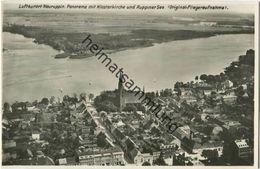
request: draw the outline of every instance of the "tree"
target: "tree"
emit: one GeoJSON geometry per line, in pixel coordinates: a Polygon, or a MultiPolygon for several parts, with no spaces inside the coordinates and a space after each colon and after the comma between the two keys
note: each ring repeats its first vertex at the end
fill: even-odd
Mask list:
{"type": "Polygon", "coordinates": [[[75,93],[73,93],[73,98],[76,98],[77,100],[77,94],[75,93]]]}
{"type": "Polygon", "coordinates": [[[207,80],[207,75],[206,74],[202,74],[200,77],[200,80],[204,80],[203,81],[207,80]]]}
{"type": "Polygon", "coordinates": [[[130,112],[136,112],[137,110],[136,106],[132,104],[127,104],[125,108],[124,107],[123,111],[130,112]]]}
{"type": "Polygon", "coordinates": [[[165,97],[172,96],[173,92],[172,89],[164,89],[166,90],[162,90],[160,93],[160,96],[165,97]]]}
{"type": "Polygon", "coordinates": [[[181,88],[176,88],[173,90],[177,92],[177,94],[176,92],[177,96],[181,96],[181,92],[182,93],[180,89],[181,88]]]}
{"type": "Polygon", "coordinates": [[[3,113],[7,113],[11,112],[10,109],[10,104],[6,102],[5,102],[3,106],[3,113]]]}
{"type": "Polygon", "coordinates": [[[94,94],[91,93],[87,96],[90,98],[88,99],[92,101],[94,97],[94,94]]]}
{"type": "Polygon", "coordinates": [[[38,100],[36,100],[33,102],[32,103],[33,106],[37,106],[38,104],[38,100]]]}
{"type": "Polygon", "coordinates": [[[51,96],[50,101],[49,100],[50,104],[53,104],[55,101],[55,97],[53,96],[51,96]]]}
{"type": "Polygon", "coordinates": [[[150,166],[152,165],[148,162],[146,161],[141,165],[144,166],[150,166]]]}
{"type": "Polygon", "coordinates": [[[41,101],[42,104],[48,105],[49,103],[49,102],[48,98],[43,98],[41,101]]]}
{"type": "Polygon", "coordinates": [[[197,75],[195,78],[196,81],[199,79],[197,75]]]}
{"type": "Polygon", "coordinates": [[[97,136],[97,143],[98,147],[107,147],[106,136],[103,132],[100,132],[97,136]]]}
{"type": "Polygon", "coordinates": [[[207,99],[207,103],[211,106],[213,106],[213,107],[217,105],[216,99],[217,97],[217,93],[214,91],[212,91],[210,95],[207,99]]]}
{"type": "Polygon", "coordinates": [[[80,101],[84,100],[85,102],[86,100],[86,93],[81,93],[79,97],[80,101]]]}
{"type": "Polygon", "coordinates": [[[208,75],[206,79],[206,82],[210,84],[214,84],[215,82],[215,76],[213,75],[208,75]]]}
{"type": "Polygon", "coordinates": [[[72,98],[69,99],[72,104],[74,104],[75,109],[76,108],[76,104],[77,104],[79,100],[78,101],[77,95],[78,94],[74,93],[72,98]]]}
{"type": "Polygon", "coordinates": [[[245,93],[242,86],[239,86],[239,87],[235,89],[235,93],[237,97],[237,100],[238,102],[242,102],[243,100],[243,96],[245,93]]]}
{"type": "Polygon", "coordinates": [[[70,98],[68,95],[64,95],[63,98],[63,102],[65,102],[69,101],[69,97],[70,98]]]}
{"type": "Polygon", "coordinates": [[[183,82],[177,82],[174,84],[174,88],[178,88],[183,87],[184,83],[183,85],[183,82]]]}
{"type": "Polygon", "coordinates": [[[159,97],[159,94],[157,90],[156,93],[156,97],[159,97]]]}

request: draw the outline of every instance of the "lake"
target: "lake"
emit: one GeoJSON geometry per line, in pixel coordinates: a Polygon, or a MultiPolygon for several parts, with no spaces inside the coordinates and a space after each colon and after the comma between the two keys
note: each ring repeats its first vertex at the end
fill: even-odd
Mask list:
{"type": "MultiPolygon", "coordinates": [[[[63,59],[54,59],[54,56],[59,52],[46,45],[34,44],[32,39],[20,35],[3,32],[3,48],[6,49],[3,53],[3,101],[13,102],[16,101],[30,101],[39,100],[43,97],[49,97],[51,96],[60,97],[65,94],[81,93],[82,92],[98,94],[102,91],[114,89],[117,87],[118,79],[108,71],[106,67],[98,60],[94,57],[79,60],[63,59]]],[[[254,36],[251,34],[237,34],[235,35],[220,35],[213,37],[188,40],[172,41],[172,42],[157,44],[151,47],[127,50],[115,53],[109,55],[115,63],[124,69],[124,72],[128,74],[138,86],[143,87],[144,85],[146,91],[154,91],[166,88],[173,88],[175,81],[181,81],[185,82],[194,80],[195,76],[203,74],[218,74],[233,61],[237,60],[239,56],[244,54],[250,48],[254,48],[254,36]]]]}

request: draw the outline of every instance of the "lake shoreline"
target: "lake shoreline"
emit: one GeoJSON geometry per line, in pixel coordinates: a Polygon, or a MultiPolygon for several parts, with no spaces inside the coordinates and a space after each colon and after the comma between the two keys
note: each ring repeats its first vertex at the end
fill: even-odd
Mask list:
{"type": "Polygon", "coordinates": [[[188,40],[211,37],[219,35],[230,34],[250,34],[255,33],[251,30],[227,31],[201,31],[179,30],[172,31],[158,30],[146,29],[148,30],[133,30],[131,35],[116,35],[112,36],[109,34],[104,34],[70,33],[59,34],[52,31],[40,28],[17,25],[12,25],[3,27],[3,32],[8,32],[22,35],[27,38],[32,38],[34,43],[39,44],[44,44],[49,46],[58,51],[63,51],[53,57],[56,59],[62,59],[66,58],[73,59],[83,59],[94,56],[93,54],[88,52],[81,43],[82,37],[86,37],[87,35],[91,35],[93,40],[95,44],[101,46],[108,51],[107,54],[110,54],[126,50],[150,47],[154,46],[156,44],[166,43],[169,42],[183,40],[188,40]],[[124,40],[128,38],[128,41],[124,40]],[[124,42],[124,44],[121,43],[124,42]]]}
{"type": "MultiPolygon", "coordinates": [[[[52,57],[59,52],[47,45],[38,45],[34,43],[32,38],[28,39],[22,35],[9,33],[3,33],[4,42],[3,47],[9,49],[3,53],[3,74],[3,87],[4,95],[3,100],[10,101],[21,100],[32,100],[44,97],[49,97],[53,95],[60,96],[59,88],[63,88],[64,93],[71,94],[86,91],[97,94],[104,90],[112,90],[116,88],[117,84],[117,79],[98,62],[95,57],[83,59],[55,59],[52,57]],[[10,83],[14,84],[9,86],[4,85],[10,83]]],[[[124,68],[124,70],[139,86],[145,86],[146,91],[155,91],[172,87],[174,82],[179,81],[186,82],[192,80],[195,76],[203,73],[212,74],[218,74],[223,71],[226,66],[233,61],[246,50],[253,47],[253,36],[245,34],[243,35],[222,35],[206,38],[178,41],[156,44],[153,47],[130,49],[111,54],[110,56],[120,67],[124,68]]]]}

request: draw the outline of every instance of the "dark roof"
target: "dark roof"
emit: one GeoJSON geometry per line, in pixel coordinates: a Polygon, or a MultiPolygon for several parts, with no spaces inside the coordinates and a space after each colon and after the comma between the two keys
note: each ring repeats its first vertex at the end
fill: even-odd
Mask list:
{"type": "Polygon", "coordinates": [[[130,151],[134,149],[136,147],[133,141],[129,138],[127,138],[125,142],[126,146],[127,146],[127,150],[130,151]]]}
{"type": "Polygon", "coordinates": [[[120,130],[116,128],[117,129],[115,129],[113,134],[117,137],[119,138],[116,138],[121,140],[125,138],[125,136],[120,130]]]}
{"type": "Polygon", "coordinates": [[[145,129],[149,129],[150,127],[153,123],[152,119],[151,121],[150,119],[144,126],[143,128],[145,129]]]}

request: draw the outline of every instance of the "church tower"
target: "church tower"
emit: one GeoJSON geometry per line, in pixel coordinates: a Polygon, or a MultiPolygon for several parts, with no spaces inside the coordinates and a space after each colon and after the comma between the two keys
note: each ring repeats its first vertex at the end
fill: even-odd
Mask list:
{"type": "Polygon", "coordinates": [[[120,74],[118,84],[118,100],[119,112],[123,112],[122,111],[124,105],[123,96],[124,89],[122,81],[122,74],[120,74]]]}

